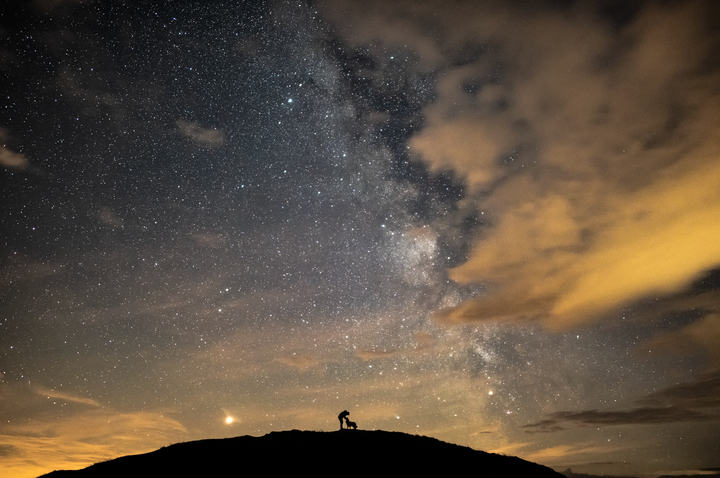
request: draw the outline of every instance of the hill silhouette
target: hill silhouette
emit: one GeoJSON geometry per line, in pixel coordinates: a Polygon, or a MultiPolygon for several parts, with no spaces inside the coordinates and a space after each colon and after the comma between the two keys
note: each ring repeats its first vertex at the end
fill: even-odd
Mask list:
{"type": "Polygon", "coordinates": [[[146,454],[126,456],[92,465],[84,469],[71,471],[56,471],[42,476],[47,478],[128,477],[219,477],[261,473],[272,475],[303,472],[316,476],[407,476],[415,472],[423,476],[433,473],[471,473],[484,477],[560,477],[564,476],[549,468],[514,457],[488,453],[426,437],[397,432],[353,430],[322,432],[293,430],[270,433],[261,437],[246,436],[222,439],[211,439],[175,444],[146,454]]]}

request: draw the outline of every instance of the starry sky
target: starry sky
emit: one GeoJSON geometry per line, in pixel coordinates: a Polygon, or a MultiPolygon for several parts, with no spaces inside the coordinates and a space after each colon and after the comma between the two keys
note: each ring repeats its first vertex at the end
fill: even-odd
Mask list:
{"type": "Polygon", "coordinates": [[[631,476],[717,472],[720,466],[720,7],[715,1],[616,0],[456,1],[422,0],[244,1],[23,0],[3,4],[0,23],[0,461],[3,476],[24,478],[197,439],[252,435],[287,429],[336,430],[338,413],[346,408],[360,428],[402,431],[538,462],[560,471],[631,476]]]}

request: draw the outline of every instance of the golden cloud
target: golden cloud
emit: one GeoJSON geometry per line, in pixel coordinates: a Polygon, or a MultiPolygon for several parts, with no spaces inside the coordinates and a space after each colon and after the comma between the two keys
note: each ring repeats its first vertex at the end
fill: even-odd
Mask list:
{"type": "Polygon", "coordinates": [[[485,281],[494,287],[488,295],[444,312],[443,316],[449,321],[482,320],[501,318],[544,317],[552,327],[563,327],[588,320],[623,304],[653,294],[667,294],[684,288],[705,272],[720,264],[720,249],[716,245],[720,232],[720,191],[716,186],[720,177],[720,161],[699,161],[691,170],[683,172],[681,167],[670,168],[665,175],[636,193],[608,195],[604,205],[596,205],[594,213],[557,191],[522,203],[506,211],[491,231],[478,242],[468,261],[450,272],[451,278],[462,283],[485,281]]]}
{"type": "Polygon", "coordinates": [[[448,322],[542,319],[549,328],[559,329],[587,322],[635,300],[679,292],[709,270],[720,266],[720,187],[720,96],[714,86],[720,79],[720,72],[701,68],[716,46],[717,38],[707,35],[702,3],[648,7],[623,33],[630,48],[618,49],[619,36],[579,7],[568,16],[554,12],[515,16],[504,30],[497,28],[497,16],[467,13],[473,18],[461,19],[446,11],[444,23],[456,26],[453,37],[495,46],[480,60],[448,71],[438,83],[438,99],[424,111],[428,125],[410,141],[411,149],[435,171],[451,169],[464,178],[471,192],[466,208],[481,210],[492,223],[477,239],[466,263],[450,270],[450,277],[460,284],[483,283],[487,294],[440,312],[439,317],[448,322]],[[479,79],[489,76],[493,64],[505,66],[506,79],[485,87],[479,79]],[[468,92],[464,87],[470,79],[480,81],[479,93],[468,92]],[[501,97],[504,107],[494,107],[501,97]]]}
{"type": "Polygon", "coordinates": [[[183,425],[159,412],[155,413],[149,412],[119,413],[108,409],[93,409],[89,411],[57,418],[37,419],[16,424],[5,424],[0,431],[0,446],[10,446],[10,452],[0,458],[0,466],[9,476],[20,478],[35,476],[58,469],[79,469],[100,461],[124,455],[142,453],[178,441],[187,436],[187,432],[183,425]]]}

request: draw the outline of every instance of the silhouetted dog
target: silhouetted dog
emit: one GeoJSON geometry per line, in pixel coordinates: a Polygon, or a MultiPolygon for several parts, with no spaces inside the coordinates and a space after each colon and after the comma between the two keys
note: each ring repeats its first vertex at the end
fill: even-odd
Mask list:
{"type": "Polygon", "coordinates": [[[351,421],[346,417],[345,416],[346,425],[348,429],[353,428],[353,429],[357,429],[357,425],[356,423],[351,421]]]}

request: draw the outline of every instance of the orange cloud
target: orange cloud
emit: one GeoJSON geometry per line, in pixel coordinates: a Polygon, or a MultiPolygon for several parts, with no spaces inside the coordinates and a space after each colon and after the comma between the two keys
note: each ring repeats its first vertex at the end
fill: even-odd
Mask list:
{"type": "Polygon", "coordinates": [[[591,321],[623,305],[643,298],[679,292],[712,268],[720,267],[720,220],[720,141],[720,96],[714,86],[720,79],[720,74],[701,67],[717,46],[709,33],[703,3],[647,7],[625,30],[630,47],[618,50],[618,35],[580,6],[569,14],[554,12],[517,13],[504,29],[497,26],[503,9],[466,11],[460,7],[442,13],[437,21],[455,27],[443,41],[490,45],[477,60],[448,70],[438,83],[438,99],[425,110],[426,127],[410,140],[410,148],[435,171],[451,169],[464,179],[471,190],[464,209],[482,211],[492,224],[480,233],[466,263],[449,271],[452,279],[461,284],[482,283],[487,287],[485,295],[440,312],[440,319],[451,322],[541,319],[549,328],[560,329],[591,321]],[[484,85],[494,66],[507,72],[502,81],[484,85]],[[468,91],[466,84],[476,81],[478,92],[468,91]]]}
{"type": "Polygon", "coordinates": [[[720,266],[720,249],[715,244],[720,236],[720,141],[720,97],[715,86],[720,80],[720,73],[704,67],[720,45],[710,29],[708,5],[699,1],[647,6],[619,31],[598,19],[597,12],[583,4],[564,10],[542,10],[508,6],[505,2],[456,2],[451,9],[437,10],[433,2],[413,1],[381,2],[367,1],[360,8],[348,1],[321,5],[331,20],[352,13],[353,24],[343,31],[348,41],[367,48],[380,61],[385,53],[399,47],[418,55],[418,65],[439,70],[435,101],[424,109],[425,125],[409,142],[410,151],[435,171],[452,171],[466,182],[469,192],[460,214],[481,210],[488,225],[480,234],[465,263],[449,271],[451,278],[461,284],[482,283],[486,295],[440,311],[439,317],[448,323],[541,319],[550,328],[559,329],[588,322],[637,299],[679,292],[707,271],[720,266]],[[442,52],[464,52],[470,48],[474,53],[455,59],[442,52]]]}
{"type": "Polygon", "coordinates": [[[438,172],[449,170],[461,171],[467,183],[477,186],[485,185],[496,179],[499,175],[499,169],[495,165],[496,158],[502,151],[503,146],[486,125],[466,119],[458,119],[449,122],[431,126],[415,137],[409,143],[411,150],[418,153],[431,165],[432,169],[438,172]]]}
{"type": "Polygon", "coordinates": [[[0,459],[0,466],[8,476],[15,478],[33,477],[58,469],[79,469],[97,462],[123,455],[147,452],[173,442],[180,441],[188,435],[182,424],[158,412],[119,413],[108,409],[94,409],[90,411],[63,417],[23,421],[17,424],[4,424],[0,430],[0,448],[9,450],[0,459]]]}
{"type": "Polygon", "coordinates": [[[485,281],[494,286],[489,295],[444,312],[443,317],[449,321],[483,320],[502,318],[543,317],[551,327],[564,327],[591,319],[625,303],[653,294],[665,294],[681,290],[708,270],[720,264],[720,249],[716,245],[720,230],[720,192],[715,186],[720,178],[720,162],[700,161],[689,172],[666,170],[667,175],[637,192],[607,198],[604,205],[597,205],[594,216],[563,195],[553,194],[524,202],[502,215],[493,229],[479,241],[467,262],[451,271],[451,278],[462,283],[485,281]]]}

